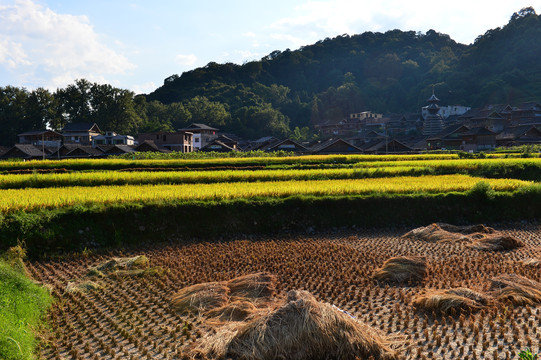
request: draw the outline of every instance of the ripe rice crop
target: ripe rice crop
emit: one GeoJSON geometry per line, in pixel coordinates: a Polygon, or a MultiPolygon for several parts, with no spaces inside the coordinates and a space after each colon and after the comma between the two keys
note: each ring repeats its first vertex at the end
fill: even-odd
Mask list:
{"type": "Polygon", "coordinates": [[[103,204],[149,202],[194,201],[215,201],[244,198],[248,199],[305,195],[320,196],[348,196],[378,194],[400,194],[462,192],[470,189],[476,184],[484,180],[495,191],[512,191],[531,185],[531,182],[508,179],[487,179],[472,177],[465,175],[446,175],[442,176],[402,177],[373,179],[302,181],[218,183],[213,184],[153,185],[78,187],[13,189],[0,190],[0,212],[8,212],[20,210],[29,211],[41,208],[53,208],[84,204],[103,204]]]}
{"type": "Polygon", "coordinates": [[[197,159],[174,159],[160,160],[156,159],[142,160],[108,159],[81,159],[59,160],[36,160],[23,162],[19,161],[0,161],[0,171],[8,171],[26,169],[48,169],[61,168],[71,170],[108,170],[138,168],[188,168],[199,169],[207,167],[244,167],[248,166],[307,165],[327,164],[331,165],[342,164],[352,164],[364,161],[393,161],[449,159],[458,159],[457,154],[427,154],[425,155],[316,155],[285,157],[229,158],[197,159]]]}
{"type": "Polygon", "coordinates": [[[186,171],[138,171],[130,172],[108,171],[34,174],[16,174],[0,175],[0,189],[57,187],[64,186],[85,186],[118,185],[163,184],[207,183],[228,182],[280,181],[295,180],[310,180],[347,179],[396,176],[429,174],[432,169],[420,166],[393,166],[385,167],[350,169],[309,169],[260,170],[186,171]]]}
{"type": "Polygon", "coordinates": [[[541,158],[493,158],[489,159],[435,159],[413,160],[405,160],[400,162],[380,161],[361,161],[353,165],[355,168],[372,167],[410,166],[414,167],[419,166],[423,166],[437,168],[447,168],[459,171],[462,170],[466,170],[477,169],[483,167],[491,167],[496,166],[500,167],[515,166],[532,166],[541,167],[541,158]]]}

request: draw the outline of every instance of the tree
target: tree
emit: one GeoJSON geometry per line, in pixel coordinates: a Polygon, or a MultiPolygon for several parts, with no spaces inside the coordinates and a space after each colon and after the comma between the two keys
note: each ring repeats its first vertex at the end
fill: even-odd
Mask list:
{"type": "Polygon", "coordinates": [[[204,123],[216,127],[225,126],[231,116],[223,103],[209,101],[207,97],[197,96],[183,103],[184,107],[191,115],[191,121],[197,123],[204,123]]]}
{"type": "Polygon", "coordinates": [[[7,86],[3,88],[0,86],[0,129],[2,129],[2,136],[0,139],[0,144],[8,146],[11,145],[17,141],[17,134],[21,133],[28,130],[32,130],[34,127],[32,123],[27,122],[28,119],[26,115],[26,105],[29,94],[27,90],[23,88],[19,88],[11,86],[7,86]]]}

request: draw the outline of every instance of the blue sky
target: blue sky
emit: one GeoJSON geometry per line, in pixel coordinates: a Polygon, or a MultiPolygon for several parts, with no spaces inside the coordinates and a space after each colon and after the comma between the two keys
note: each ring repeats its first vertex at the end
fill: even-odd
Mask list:
{"type": "Polygon", "coordinates": [[[541,0],[473,1],[402,0],[358,1],[344,0],[275,0],[271,1],[237,0],[220,1],[210,0],[188,1],[156,0],[152,1],[128,0],[0,0],[0,86],[12,85],[32,89],[43,87],[54,90],[72,83],[75,79],[84,78],[94,82],[107,83],[139,93],[147,93],[161,85],[166,77],[202,66],[212,61],[241,63],[263,57],[274,50],[296,49],[328,37],[372,31],[382,32],[393,29],[421,31],[432,29],[449,35],[456,41],[468,44],[489,29],[505,25],[513,13],[528,5],[540,12],[541,0]]]}

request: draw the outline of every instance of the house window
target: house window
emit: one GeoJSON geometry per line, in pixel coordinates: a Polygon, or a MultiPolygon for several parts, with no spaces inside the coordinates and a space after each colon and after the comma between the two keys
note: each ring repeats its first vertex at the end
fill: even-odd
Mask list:
{"type": "Polygon", "coordinates": [[[201,142],[200,141],[200,139],[198,138],[194,138],[194,142],[197,143],[201,142]]]}
{"type": "Polygon", "coordinates": [[[156,140],[159,140],[159,134],[156,135],[156,140]]]}
{"type": "Polygon", "coordinates": [[[166,141],[166,135],[165,134],[162,136],[162,140],[165,141],[166,141]]]}

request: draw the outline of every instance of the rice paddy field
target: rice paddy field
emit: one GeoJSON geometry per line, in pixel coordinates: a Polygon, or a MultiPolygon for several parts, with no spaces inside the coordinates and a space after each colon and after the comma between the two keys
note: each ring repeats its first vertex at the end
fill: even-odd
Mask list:
{"type": "MultiPolygon", "coordinates": [[[[306,290],[316,298],[306,302],[336,312],[338,318],[361,323],[392,349],[391,353],[325,355],[321,358],[430,359],[518,359],[521,350],[539,351],[541,308],[541,184],[541,158],[514,158],[460,159],[454,154],[374,156],[323,156],[173,160],[84,160],[17,162],[0,162],[0,249],[24,243],[31,258],[27,263],[29,275],[52,290],[56,301],[48,315],[49,328],[41,336],[40,357],[48,359],[98,359],[285,358],[278,350],[269,350],[268,357],[240,355],[231,350],[239,340],[232,337],[254,328],[249,319],[270,318],[290,304],[291,290],[306,290]],[[209,319],[212,309],[184,312],[172,305],[176,293],[187,287],[216,281],[208,289],[221,288],[231,279],[257,273],[272,275],[272,296],[262,301],[227,299],[251,315],[238,319],[209,319]],[[425,238],[402,236],[410,230],[436,222],[452,223],[456,225],[487,224],[493,227],[436,238],[437,232],[425,238]],[[113,259],[141,255],[150,261],[143,270],[102,273],[92,269],[113,259]],[[229,351],[207,350],[220,340],[229,351]],[[380,272],[392,274],[390,280],[380,276],[380,272]]],[[[418,231],[451,231],[443,226],[418,231]]]]}
{"type": "Polygon", "coordinates": [[[206,282],[228,280],[242,275],[264,271],[277,276],[277,297],[284,296],[289,289],[301,289],[309,291],[320,301],[332,304],[387,336],[399,336],[403,346],[398,359],[518,359],[519,352],[527,347],[538,353],[541,333],[541,305],[535,302],[519,306],[504,302],[487,306],[475,312],[439,313],[416,308],[412,300],[427,289],[466,287],[479,291],[488,290],[491,279],[502,274],[519,274],[536,281],[541,281],[539,265],[529,265],[528,259],[541,257],[541,224],[519,224],[498,228],[506,234],[522,240],[526,245],[517,250],[502,252],[479,251],[450,243],[437,244],[399,238],[409,229],[372,230],[304,236],[269,238],[238,237],[222,241],[209,242],[199,239],[181,244],[149,246],[29,262],[29,269],[34,278],[52,288],[57,301],[49,315],[50,332],[44,335],[40,356],[49,359],[186,359],[192,348],[215,331],[200,314],[178,314],[172,306],[172,298],[176,292],[187,286],[206,282]],[[69,284],[84,280],[89,268],[107,261],[115,256],[133,256],[145,254],[153,266],[160,266],[167,270],[163,276],[115,276],[101,279],[99,288],[83,291],[67,291],[69,284]],[[416,285],[391,285],[374,281],[373,274],[389,257],[414,255],[427,257],[427,275],[416,285]]]}

